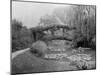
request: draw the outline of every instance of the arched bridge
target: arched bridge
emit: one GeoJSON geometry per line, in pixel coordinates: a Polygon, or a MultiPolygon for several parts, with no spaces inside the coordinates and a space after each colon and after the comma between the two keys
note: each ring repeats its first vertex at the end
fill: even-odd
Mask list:
{"type": "Polygon", "coordinates": [[[58,39],[61,40],[67,40],[71,41],[73,39],[67,36],[69,36],[68,30],[69,31],[77,29],[73,27],[73,28],[66,25],[50,25],[48,26],[38,26],[31,29],[33,34],[34,39],[35,41],[40,40],[54,40],[58,39]]]}

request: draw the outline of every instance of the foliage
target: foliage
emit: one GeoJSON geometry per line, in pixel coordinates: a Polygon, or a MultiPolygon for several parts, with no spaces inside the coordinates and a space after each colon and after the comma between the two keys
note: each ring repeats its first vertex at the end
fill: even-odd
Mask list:
{"type": "Polygon", "coordinates": [[[23,24],[15,19],[13,21],[12,19],[11,29],[12,27],[11,33],[12,31],[12,52],[22,49],[29,47],[32,42],[33,38],[32,40],[32,35],[31,31],[24,26],[21,25],[23,24]]]}
{"type": "Polygon", "coordinates": [[[95,67],[95,61],[91,61],[92,57],[90,55],[84,54],[76,54],[78,55],[73,55],[67,58],[71,60],[70,66],[71,65],[76,66],[78,70],[82,70],[91,69],[95,69],[96,65],[95,67]]]}
{"type": "Polygon", "coordinates": [[[75,46],[85,46],[90,47],[94,46],[95,48],[95,42],[94,42],[91,40],[95,37],[96,33],[96,10],[95,12],[96,8],[95,6],[87,6],[89,5],[85,6],[83,5],[79,6],[81,5],[77,5],[75,6],[64,7],[56,8],[55,9],[52,14],[53,15],[47,15],[43,16],[40,20],[40,24],[44,26],[47,25],[57,24],[66,25],[70,27],[74,27],[76,28],[75,32],[74,30],[72,36],[75,43],[76,44],[78,44],[75,46]],[[87,45],[84,44],[88,43],[87,44],[87,45]]]}
{"type": "Polygon", "coordinates": [[[40,20],[39,25],[46,26],[48,26],[54,24],[58,24],[58,22],[54,16],[52,15],[45,15],[41,17],[40,20]]]}
{"type": "Polygon", "coordinates": [[[45,42],[41,41],[36,41],[36,42],[32,44],[31,51],[33,53],[40,57],[44,57],[45,54],[47,50],[47,44],[45,42]]]}
{"type": "MultiPolygon", "coordinates": [[[[40,20],[39,25],[41,26],[37,26],[37,28],[45,26],[47,26],[55,24],[66,25],[70,27],[74,27],[77,29],[75,30],[70,30],[65,34],[64,35],[68,34],[70,34],[66,36],[66,37],[70,37],[68,36],[70,35],[73,40],[73,47],[90,47],[95,49],[96,47],[96,37],[95,39],[96,35],[96,10],[95,12],[96,7],[94,6],[90,6],[86,5],[88,6],[81,5],[80,7],[80,5],[72,6],[72,5],[68,7],[57,8],[56,7],[51,15],[48,15],[48,14],[41,17],[40,20]]],[[[35,36],[36,35],[32,35],[32,33],[31,29],[27,29],[26,27],[22,25],[22,23],[16,20],[13,20],[12,23],[12,44],[13,50],[23,49],[24,48],[29,46],[32,42],[33,38],[36,38],[31,36],[35,36]]],[[[53,34],[57,33],[55,29],[49,29],[51,30],[47,31],[49,34],[49,31],[53,34]],[[53,32],[54,31],[56,32],[53,32]]],[[[37,36],[40,37],[40,34],[37,36]]]]}
{"type": "Polygon", "coordinates": [[[75,66],[77,66],[75,67],[79,70],[81,70],[94,69],[96,68],[95,61],[85,61],[81,60],[79,61],[73,61],[69,64],[75,66]]]}
{"type": "Polygon", "coordinates": [[[95,37],[92,37],[96,35],[96,24],[95,20],[96,20],[95,14],[96,14],[95,10],[95,6],[78,6],[76,9],[76,15],[78,16],[74,17],[77,19],[74,19],[77,25],[76,26],[77,30],[75,30],[79,33],[78,34],[82,35],[77,37],[77,33],[76,32],[76,36],[74,36],[78,38],[77,39],[83,38],[80,40],[75,41],[78,42],[76,43],[81,42],[78,44],[83,43],[82,46],[84,46],[84,45],[88,47],[92,46],[91,45],[92,39],[95,37]],[[87,45],[84,44],[88,43],[87,44],[87,45]]]}
{"type": "Polygon", "coordinates": [[[76,27],[76,31],[74,31],[74,39],[76,43],[77,44],[81,46],[83,46],[87,47],[85,46],[90,47],[90,46],[92,47],[94,45],[95,45],[95,41],[93,44],[92,39],[95,37],[96,33],[96,10],[95,12],[96,7],[94,6],[86,6],[82,5],[84,6],[80,5],[82,6],[71,6],[69,7],[70,9],[64,7],[63,10],[64,11],[56,12],[63,9],[61,9],[55,10],[54,14],[59,17],[62,21],[65,21],[63,23],[67,25],[72,27],[76,27]],[[82,43],[82,45],[79,44],[82,43]],[[87,45],[84,44],[88,43],[87,44],[87,45]],[[92,46],[91,46],[91,45],[92,42],[92,45],[92,46]]]}

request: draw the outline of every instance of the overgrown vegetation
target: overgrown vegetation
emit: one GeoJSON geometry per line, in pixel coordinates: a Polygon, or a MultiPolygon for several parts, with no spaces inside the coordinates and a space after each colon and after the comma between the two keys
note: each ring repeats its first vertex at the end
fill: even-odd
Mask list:
{"type": "Polygon", "coordinates": [[[30,46],[34,40],[33,40],[31,31],[24,26],[23,26],[22,22],[18,21],[15,19],[13,21],[12,19],[11,29],[12,27],[11,33],[12,31],[12,52],[19,50],[24,49],[30,46]]]}
{"type": "Polygon", "coordinates": [[[28,29],[25,25],[24,27],[23,23],[15,19],[12,20],[11,26],[11,30],[12,36],[11,35],[12,40],[11,45],[12,43],[12,52],[18,51],[29,47],[29,49],[28,51],[24,50],[25,52],[19,55],[18,55],[13,59],[12,66],[13,73],[17,73],[34,72],[54,71],[69,70],[80,70],[95,69],[96,67],[96,57],[95,53],[96,47],[96,17],[95,6],[83,6],[78,5],[74,6],[70,5],[71,6],[67,9],[66,7],[62,8],[59,8],[55,9],[52,15],[44,15],[44,16],[40,18],[40,22],[37,27],[35,27],[28,29]],[[57,29],[56,25],[65,25],[69,27],[64,30],[62,30],[66,27],[61,28],[59,26],[57,29]],[[44,30],[44,28],[49,26],[52,25],[55,27],[50,28],[45,31],[42,31],[42,27],[44,30]],[[37,34],[36,30],[39,30],[37,34]],[[66,38],[70,38],[72,40],[70,40],[66,38]],[[70,29],[68,28],[72,28],[73,29],[70,29]],[[43,38],[45,39],[42,39],[43,38]]]}
{"type": "Polygon", "coordinates": [[[96,10],[95,12],[96,8],[95,6],[87,6],[89,5],[85,6],[83,5],[79,6],[81,5],[77,5],[75,6],[70,6],[69,9],[66,7],[59,8],[55,8],[55,9],[52,15],[46,15],[40,18],[40,23],[38,24],[46,26],[54,24],[57,24],[66,25],[70,27],[74,27],[77,29],[71,34],[70,34],[73,38],[74,42],[73,42],[75,47],[81,47],[79,46],[84,47],[89,47],[95,49],[96,45],[96,10]]]}
{"type": "Polygon", "coordinates": [[[77,70],[81,70],[94,69],[96,68],[95,63],[95,61],[92,61],[92,56],[89,56],[89,54],[75,54],[77,55],[72,55],[69,57],[67,58],[71,60],[70,66],[71,65],[76,66],[77,70]]]}
{"type": "MultiPolygon", "coordinates": [[[[44,16],[40,18],[40,22],[38,27],[45,26],[47,26],[55,24],[61,24],[66,25],[70,27],[74,27],[77,29],[75,30],[69,30],[69,32],[68,32],[71,37],[69,38],[73,38],[73,47],[86,47],[93,48],[95,51],[96,45],[96,17],[95,6],[81,6],[83,5],[79,6],[79,5],[77,6],[72,6],[68,7],[71,9],[68,9],[65,7],[61,9],[62,8],[59,8],[55,9],[52,15],[44,15],[44,16]],[[63,10],[59,12],[58,12],[59,10],[63,10]],[[66,15],[66,19],[65,17],[66,15]]],[[[21,22],[14,19],[13,21],[12,19],[12,26],[11,24],[12,28],[12,51],[14,51],[26,48],[30,46],[34,40],[34,37],[36,38],[35,39],[40,38],[42,37],[40,37],[42,33],[38,34],[37,37],[35,37],[37,35],[33,35],[33,34],[31,30],[33,28],[28,29],[27,27],[23,26],[23,24],[21,22]]],[[[55,31],[57,30],[51,29],[50,30],[53,35],[55,33],[51,31],[53,31],[57,32],[55,31]]],[[[48,32],[47,32],[48,34],[50,33],[48,32]]],[[[59,33],[62,34],[64,33],[59,33]]],[[[67,37],[69,37],[68,35],[67,37]]]]}

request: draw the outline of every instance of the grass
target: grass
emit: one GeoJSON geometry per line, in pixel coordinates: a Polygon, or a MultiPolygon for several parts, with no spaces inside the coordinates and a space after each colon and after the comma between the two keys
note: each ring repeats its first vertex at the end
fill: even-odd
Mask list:
{"type": "MultiPolygon", "coordinates": [[[[80,56],[78,56],[76,55],[79,54],[79,52],[73,53],[72,54],[72,49],[67,49],[66,47],[66,51],[61,52],[61,51],[58,52],[54,51],[50,51],[50,50],[46,53],[49,54],[57,54],[66,53],[67,56],[59,60],[44,59],[39,57],[37,57],[32,53],[29,51],[27,51],[15,57],[12,61],[12,72],[15,73],[29,73],[44,72],[49,72],[53,71],[51,72],[58,71],[63,71],[67,70],[65,71],[72,70],[82,70],[91,69],[95,68],[95,49],[94,51],[92,50],[87,50],[86,52],[86,50],[82,52],[80,54],[82,54],[91,55],[92,59],[88,61],[83,61],[83,58],[82,61],[78,61],[78,60],[80,56]],[[78,62],[72,60],[67,57],[75,55],[77,56],[77,61],[78,62]]],[[[60,45],[55,47],[59,48],[64,47],[66,46],[61,45],[60,47],[60,45]]]]}
{"type": "Polygon", "coordinates": [[[27,73],[34,72],[32,73],[36,72],[34,73],[39,72],[47,72],[50,71],[48,72],[53,71],[59,71],[70,70],[77,69],[73,66],[69,66],[69,63],[68,65],[69,61],[68,63],[67,61],[62,63],[61,61],[51,60],[46,60],[35,56],[28,51],[26,52],[25,52],[22,54],[13,59],[12,63],[13,61],[12,66],[12,72],[15,73],[27,73]]]}

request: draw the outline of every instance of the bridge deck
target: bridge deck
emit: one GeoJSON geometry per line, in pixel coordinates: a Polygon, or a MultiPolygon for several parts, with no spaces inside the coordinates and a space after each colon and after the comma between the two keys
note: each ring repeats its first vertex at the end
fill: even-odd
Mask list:
{"type": "Polygon", "coordinates": [[[60,40],[65,40],[72,41],[72,38],[69,38],[65,36],[45,36],[41,39],[46,40],[57,40],[55,39],[60,40]]]}
{"type": "Polygon", "coordinates": [[[32,31],[35,32],[48,30],[54,28],[61,28],[69,30],[76,29],[74,26],[73,28],[66,25],[50,25],[48,26],[43,27],[45,26],[39,26],[32,28],[32,31]]]}

